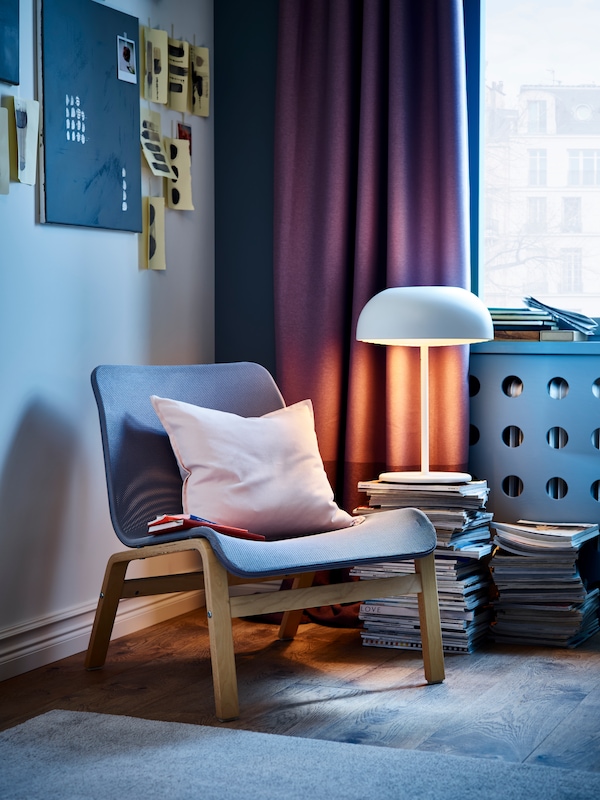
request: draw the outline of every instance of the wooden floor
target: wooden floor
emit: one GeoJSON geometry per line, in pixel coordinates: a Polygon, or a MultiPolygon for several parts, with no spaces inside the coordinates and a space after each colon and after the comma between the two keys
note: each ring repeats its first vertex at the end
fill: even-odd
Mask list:
{"type": "MultiPolygon", "coordinates": [[[[576,650],[489,645],[471,655],[446,656],[447,677],[444,685],[426,686],[418,653],[362,647],[358,630],[342,630],[303,624],[294,642],[278,642],[274,626],[236,620],[235,629],[241,712],[240,719],[225,726],[288,735],[522,762],[600,772],[600,633],[576,650]]],[[[207,634],[203,611],[197,611],[112,642],[104,669],[86,673],[81,654],[0,683],[0,730],[52,709],[87,711],[208,725],[223,725],[214,718],[207,634]]]]}

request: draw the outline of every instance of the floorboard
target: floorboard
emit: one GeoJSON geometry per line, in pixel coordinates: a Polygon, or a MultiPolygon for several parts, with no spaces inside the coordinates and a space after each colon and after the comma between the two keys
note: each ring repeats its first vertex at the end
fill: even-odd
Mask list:
{"type": "MultiPolygon", "coordinates": [[[[600,633],[575,650],[488,644],[471,655],[447,655],[446,662],[447,677],[443,684],[429,686],[425,683],[420,652],[363,647],[358,630],[330,628],[311,624],[302,625],[294,641],[279,642],[273,625],[238,620],[234,623],[241,717],[226,727],[296,736],[504,760],[600,772],[600,633]]],[[[104,669],[86,672],[82,653],[0,683],[0,729],[6,729],[53,708],[116,714],[208,725],[221,725],[214,716],[207,629],[203,611],[196,611],[111,642],[104,669]]]]}

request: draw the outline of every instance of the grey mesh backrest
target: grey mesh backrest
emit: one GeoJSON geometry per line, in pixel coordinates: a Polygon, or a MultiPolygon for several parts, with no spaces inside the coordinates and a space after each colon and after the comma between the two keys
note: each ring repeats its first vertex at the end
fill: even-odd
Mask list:
{"type": "Polygon", "coordinates": [[[147,522],[159,514],[181,512],[181,477],[168,437],[150,402],[152,394],[245,416],[259,416],[285,406],[283,399],[270,373],[258,364],[241,362],[230,364],[155,366],[103,365],[93,371],[91,381],[99,412],[110,512],[115,533],[125,545],[134,547],[182,538],[182,534],[172,533],[148,537],[147,522]]]}

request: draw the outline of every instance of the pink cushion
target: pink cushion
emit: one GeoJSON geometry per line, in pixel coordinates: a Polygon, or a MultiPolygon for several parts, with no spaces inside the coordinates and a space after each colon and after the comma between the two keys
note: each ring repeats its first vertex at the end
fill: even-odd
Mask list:
{"type": "Polygon", "coordinates": [[[259,417],[246,418],[235,414],[201,407],[152,395],[151,402],[169,437],[183,476],[183,511],[220,523],[244,528],[269,538],[283,538],[349,527],[355,520],[336,505],[319,452],[311,400],[306,400],[259,417]]]}

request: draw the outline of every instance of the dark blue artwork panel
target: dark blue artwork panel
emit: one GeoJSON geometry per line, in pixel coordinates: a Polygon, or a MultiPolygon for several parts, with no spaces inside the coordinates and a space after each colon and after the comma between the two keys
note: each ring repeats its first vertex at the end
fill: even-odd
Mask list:
{"type": "Polygon", "coordinates": [[[19,0],[0,0],[0,81],[15,85],[19,84],[19,0]]]}
{"type": "Polygon", "coordinates": [[[42,52],[43,217],[46,222],[140,232],[142,228],[139,65],[139,19],[89,0],[43,0],[41,18],[42,52]]]}

